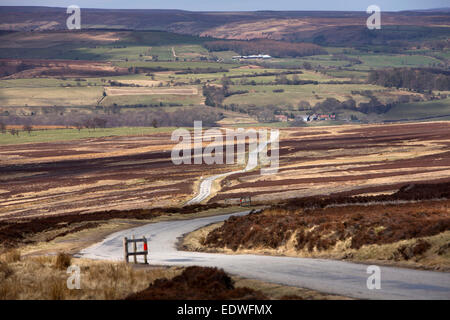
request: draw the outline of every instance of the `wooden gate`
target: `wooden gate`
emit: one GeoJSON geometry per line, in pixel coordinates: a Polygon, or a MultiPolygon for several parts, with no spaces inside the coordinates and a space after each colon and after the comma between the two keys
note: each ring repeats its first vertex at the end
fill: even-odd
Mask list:
{"type": "Polygon", "coordinates": [[[126,263],[129,263],[129,256],[133,256],[133,260],[136,265],[137,263],[137,256],[142,255],[144,256],[144,264],[148,264],[147,258],[148,252],[148,245],[147,240],[144,236],[140,239],[135,239],[134,235],[133,234],[132,239],[128,239],[126,236],[123,240],[124,254],[124,258],[126,263]],[[137,251],[137,243],[142,243],[142,251],[137,251]],[[132,242],[132,252],[129,251],[128,244],[132,242]]]}
{"type": "Polygon", "coordinates": [[[241,197],[240,200],[240,206],[245,207],[250,207],[251,205],[251,196],[244,196],[246,197],[241,197]]]}

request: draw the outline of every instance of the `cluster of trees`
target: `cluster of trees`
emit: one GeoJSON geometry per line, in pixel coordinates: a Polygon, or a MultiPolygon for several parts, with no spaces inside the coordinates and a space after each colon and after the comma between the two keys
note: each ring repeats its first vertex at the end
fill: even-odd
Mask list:
{"type": "MultiPolygon", "coordinates": [[[[10,134],[14,136],[19,136],[20,131],[16,128],[12,128],[8,130],[7,129],[6,123],[0,122],[0,133],[5,134],[9,131],[10,134]]],[[[28,132],[30,135],[33,130],[33,128],[30,124],[26,124],[24,125],[23,125],[22,129],[24,132],[28,132]]]]}
{"type": "Polygon", "coordinates": [[[116,113],[120,112],[120,109],[139,108],[147,108],[168,107],[180,107],[184,105],[180,103],[170,102],[171,103],[162,102],[162,101],[158,103],[143,104],[139,104],[121,105],[120,106],[114,103],[112,107],[106,107],[107,111],[116,113]]]}
{"type": "MultiPolygon", "coordinates": [[[[311,80],[301,80],[295,73],[294,75],[291,79],[286,76],[285,74],[280,74],[282,75],[277,75],[274,80],[275,81],[262,81],[258,82],[254,80],[249,80],[245,78],[243,78],[239,81],[237,82],[241,85],[250,85],[254,86],[261,85],[305,85],[310,84],[317,85],[320,83],[319,82],[311,80]]],[[[232,84],[236,84],[231,81],[227,84],[231,85],[232,84]]],[[[226,78],[230,80],[231,77],[226,78]]]]}
{"type": "Polygon", "coordinates": [[[7,133],[6,132],[6,125],[2,122],[0,122],[0,132],[3,134],[7,133]]]}
{"type": "Polygon", "coordinates": [[[19,130],[14,128],[13,128],[8,131],[12,134],[10,135],[16,136],[14,135],[19,136],[19,130]]]}
{"type": "Polygon", "coordinates": [[[366,114],[374,113],[378,114],[382,114],[388,112],[391,108],[397,104],[402,103],[406,103],[411,101],[411,97],[407,96],[401,96],[398,100],[387,103],[383,103],[375,96],[366,92],[365,95],[371,100],[368,102],[362,102],[357,105],[355,99],[349,99],[345,101],[341,102],[334,98],[328,98],[322,102],[318,102],[313,108],[313,111],[319,113],[335,113],[345,109],[348,110],[357,111],[366,114]]]}
{"type": "Polygon", "coordinates": [[[374,70],[370,72],[368,80],[369,83],[375,84],[387,87],[406,88],[420,92],[424,92],[426,90],[436,90],[445,91],[450,90],[450,72],[434,69],[424,69],[402,68],[393,68],[395,69],[378,70],[374,70]]]}
{"type": "Polygon", "coordinates": [[[228,86],[227,79],[222,79],[222,86],[209,86],[207,85],[203,86],[203,94],[205,97],[205,103],[207,106],[223,108],[223,109],[248,114],[252,116],[256,116],[259,121],[265,122],[274,120],[274,114],[279,108],[275,106],[265,107],[261,108],[256,106],[252,107],[241,108],[239,105],[232,104],[228,106],[223,104],[224,99],[232,95],[239,94],[244,94],[249,92],[245,90],[232,92],[231,93],[228,86]]]}
{"type": "Polygon", "coordinates": [[[226,73],[230,71],[226,69],[221,68],[223,67],[215,68],[208,67],[206,68],[193,68],[195,69],[187,68],[187,69],[175,72],[175,74],[179,75],[192,74],[201,74],[220,73],[226,73]]]}
{"type": "Polygon", "coordinates": [[[295,43],[271,40],[260,40],[240,41],[236,40],[232,41],[224,41],[213,41],[204,43],[205,48],[211,51],[234,51],[242,55],[267,54],[276,57],[297,57],[327,54],[327,51],[317,45],[309,43],[295,43]]]}
{"type": "MultiPolygon", "coordinates": [[[[70,115],[58,113],[51,113],[32,116],[33,125],[54,125],[73,126],[80,130],[84,128],[91,129],[110,127],[143,126],[159,126],[188,127],[193,126],[194,121],[201,120],[205,126],[215,126],[224,117],[222,112],[203,106],[196,106],[192,107],[179,109],[169,112],[159,109],[128,110],[122,113],[110,113],[98,114],[94,116],[86,114],[71,113],[70,115]]],[[[8,115],[3,121],[9,125],[25,125],[29,125],[31,120],[30,116],[8,115]]],[[[5,129],[7,125],[3,125],[5,129]]]]}
{"type": "Polygon", "coordinates": [[[121,87],[140,87],[140,86],[133,83],[125,83],[114,80],[109,80],[108,82],[110,86],[121,87]]]}
{"type": "Polygon", "coordinates": [[[221,86],[211,85],[203,85],[203,94],[205,98],[205,105],[213,107],[223,107],[223,103],[224,99],[233,95],[245,94],[249,92],[248,90],[241,90],[231,91],[228,86],[232,83],[229,78],[223,77],[221,81],[222,85],[221,86]]]}
{"type": "Polygon", "coordinates": [[[312,109],[314,113],[334,113],[338,112],[343,109],[353,110],[357,110],[356,100],[351,99],[341,102],[334,98],[328,98],[324,100],[324,101],[316,103],[316,104],[312,109]]]}
{"type": "Polygon", "coordinates": [[[281,110],[277,107],[271,106],[265,106],[267,107],[259,108],[250,108],[248,112],[251,116],[255,116],[258,120],[260,122],[271,122],[275,121],[275,115],[279,113],[280,111],[281,110]]]}
{"type": "Polygon", "coordinates": [[[223,109],[228,110],[235,112],[237,112],[245,114],[249,114],[248,109],[247,107],[243,107],[238,104],[235,104],[233,103],[229,105],[222,105],[223,109]]]}
{"type": "MultiPolygon", "coordinates": [[[[450,42],[447,38],[447,40],[435,40],[429,41],[424,44],[424,47],[427,47],[433,49],[431,50],[436,50],[441,51],[445,49],[450,47],[450,42]]],[[[417,47],[420,49],[420,46],[417,47]]]]}
{"type": "Polygon", "coordinates": [[[255,72],[251,74],[247,74],[235,75],[227,76],[227,78],[232,79],[243,78],[262,77],[273,76],[290,75],[294,75],[303,74],[303,72],[299,70],[294,70],[296,71],[288,70],[290,71],[285,71],[271,72],[265,71],[261,73],[259,73],[255,72]]]}
{"type": "Polygon", "coordinates": [[[27,64],[23,62],[17,63],[13,60],[11,61],[4,61],[0,63],[0,77],[12,75],[12,74],[27,70],[33,68],[33,65],[27,64]]]}
{"type": "Polygon", "coordinates": [[[30,135],[33,130],[33,127],[29,124],[25,124],[22,129],[30,135]]]}
{"type": "Polygon", "coordinates": [[[121,71],[120,69],[112,70],[90,69],[84,69],[72,68],[69,66],[62,68],[54,68],[50,67],[40,72],[40,76],[50,77],[57,76],[62,76],[70,74],[80,74],[85,77],[100,77],[117,76],[129,74],[125,71],[121,71]]]}
{"type": "Polygon", "coordinates": [[[356,111],[367,114],[372,113],[382,114],[385,113],[391,109],[395,103],[384,104],[378,100],[375,96],[370,96],[370,101],[366,103],[361,102],[357,107],[356,101],[353,99],[349,99],[345,101],[341,102],[334,98],[328,98],[321,102],[318,102],[313,108],[314,112],[319,113],[336,113],[345,109],[347,110],[356,111]]]}
{"type": "Polygon", "coordinates": [[[96,128],[106,128],[106,125],[108,121],[105,119],[97,117],[95,117],[92,119],[88,118],[86,119],[82,122],[76,122],[73,124],[80,132],[83,127],[90,130],[91,129],[93,129],[95,131],[96,128]]]}
{"type": "Polygon", "coordinates": [[[390,103],[384,104],[377,99],[376,97],[372,96],[371,98],[370,96],[370,101],[366,103],[362,102],[359,104],[358,111],[359,111],[366,114],[373,113],[382,114],[387,112],[396,104],[394,103],[390,103]]]}
{"type": "Polygon", "coordinates": [[[153,67],[133,67],[131,73],[139,74],[140,73],[148,73],[159,72],[170,71],[170,69],[165,67],[157,66],[153,67]]]}
{"type": "Polygon", "coordinates": [[[254,86],[261,85],[304,85],[309,84],[318,85],[320,82],[309,80],[301,80],[298,75],[294,72],[285,72],[287,73],[281,72],[283,73],[265,73],[259,75],[241,76],[224,76],[221,81],[223,85],[224,84],[228,86],[233,85],[237,83],[241,85],[250,85],[254,86]],[[249,80],[248,78],[256,77],[261,76],[267,76],[267,74],[271,76],[276,75],[274,81],[262,81],[258,82],[254,80],[249,80]],[[291,79],[286,76],[290,74],[294,74],[291,79]],[[237,78],[241,79],[234,82],[231,80],[237,78]]]}
{"type": "Polygon", "coordinates": [[[229,91],[229,90],[225,93],[225,97],[231,97],[229,96],[244,94],[249,93],[249,91],[247,90],[243,90],[229,91]]]}
{"type": "Polygon", "coordinates": [[[221,107],[224,100],[228,94],[228,86],[226,85],[222,85],[221,87],[217,86],[213,86],[205,85],[203,87],[203,94],[205,97],[205,104],[208,106],[217,107],[221,107]]]}
{"type": "Polygon", "coordinates": [[[273,82],[269,84],[278,85],[299,85],[312,84],[317,85],[318,83],[317,81],[307,80],[302,80],[296,75],[293,76],[292,79],[287,78],[287,76],[285,75],[281,75],[276,77],[274,82],[273,82]]]}

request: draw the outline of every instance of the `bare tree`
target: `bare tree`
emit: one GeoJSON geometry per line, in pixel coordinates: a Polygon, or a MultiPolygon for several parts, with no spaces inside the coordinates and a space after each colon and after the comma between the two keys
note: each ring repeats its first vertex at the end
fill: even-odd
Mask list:
{"type": "Polygon", "coordinates": [[[106,127],[107,120],[106,120],[102,118],[97,118],[97,117],[92,120],[92,121],[94,124],[94,129],[95,131],[95,127],[104,128],[106,127]]]}
{"type": "Polygon", "coordinates": [[[83,127],[84,126],[80,123],[78,122],[74,124],[74,125],[79,132],[80,132],[83,127]]]}
{"type": "Polygon", "coordinates": [[[85,128],[89,130],[91,129],[95,130],[95,125],[92,120],[88,119],[85,122],[84,120],[84,124],[83,124],[85,128]]]}
{"type": "Polygon", "coordinates": [[[3,134],[7,133],[6,132],[6,125],[2,122],[0,122],[0,132],[3,134]]]}
{"type": "Polygon", "coordinates": [[[33,129],[33,127],[31,125],[27,124],[25,125],[24,125],[22,129],[24,129],[22,130],[28,132],[29,136],[30,135],[33,129]]]}

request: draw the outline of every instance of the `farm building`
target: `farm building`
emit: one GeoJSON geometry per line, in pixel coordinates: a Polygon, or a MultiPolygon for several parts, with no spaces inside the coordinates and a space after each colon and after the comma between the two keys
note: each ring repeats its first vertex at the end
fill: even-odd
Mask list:
{"type": "Polygon", "coordinates": [[[269,55],[260,54],[258,55],[239,56],[233,56],[233,59],[237,60],[238,59],[269,59],[273,58],[269,55]]]}
{"type": "Polygon", "coordinates": [[[275,119],[281,122],[288,122],[288,117],[285,115],[275,115],[275,119]]]}
{"type": "Polygon", "coordinates": [[[312,114],[314,115],[307,116],[306,121],[323,121],[332,120],[336,120],[336,115],[334,114],[312,114]]]}

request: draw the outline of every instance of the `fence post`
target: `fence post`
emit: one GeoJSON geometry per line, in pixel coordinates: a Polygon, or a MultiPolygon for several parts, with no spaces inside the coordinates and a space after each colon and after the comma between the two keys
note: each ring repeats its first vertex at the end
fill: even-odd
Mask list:
{"type": "Polygon", "coordinates": [[[144,259],[144,263],[147,264],[148,264],[147,256],[148,254],[148,247],[147,240],[145,236],[143,236],[144,244],[144,248],[143,248],[144,250],[143,251],[145,252],[144,259]]]}
{"type": "MultiPolygon", "coordinates": [[[[133,248],[134,256],[133,254],[134,258],[134,263],[137,264],[137,256],[136,254],[137,250],[137,246],[135,241],[133,241],[133,248]]],[[[135,236],[133,234],[132,239],[135,240],[135,236]]]]}
{"type": "Polygon", "coordinates": [[[126,263],[130,262],[128,260],[128,241],[127,237],[124,237],[123,241],[124,253],[124,258],[126,263]]]}

